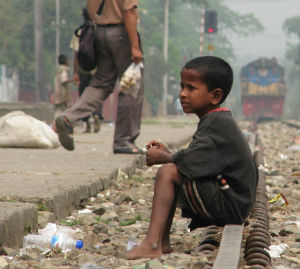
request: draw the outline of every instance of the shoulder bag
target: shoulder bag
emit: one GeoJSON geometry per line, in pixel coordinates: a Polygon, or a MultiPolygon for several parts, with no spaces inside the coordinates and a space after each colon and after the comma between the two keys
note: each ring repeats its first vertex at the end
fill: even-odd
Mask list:
{"type": "MultiPolygon", "coordinates": [[[[86,22],[75,30],[74,33],[78,38],[79,36],[79,48],[77,54],[78,63],[83,70],[88,71],[94,70],[97,64],[97,56],[95,46],[95,32],[96,24],[94,24],[91,20],[87,20],[86,22]]],[[[104,4],[105,0],[103,0],[97,12],[100,15],[102,11],[104,4]]]]}

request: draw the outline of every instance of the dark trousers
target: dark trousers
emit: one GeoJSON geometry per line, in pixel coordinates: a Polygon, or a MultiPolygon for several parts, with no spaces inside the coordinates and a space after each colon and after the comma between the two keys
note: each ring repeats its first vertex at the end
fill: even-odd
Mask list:
{"type": "MultiPolygon", "coordinates": [[[[113,91],[117,80],[120,79],[124,72],[131,63],[131,47],[127,33],[123,24],[117,26],[107,27],[97,26],[96,31],[97,67],[97,71],[89,85],[84,91],[79,100],[70,108],[64,114],[72,124],[78,120],[87,117],[101,105],[113,91]]],[[[136,98],[124,93],[119,93],[118,102],[118,107],[113,148],[133,148],[135,139],[139,136],[140,130],[143,100],[144,97],[143,82],[141,88],[136,98]]]]}

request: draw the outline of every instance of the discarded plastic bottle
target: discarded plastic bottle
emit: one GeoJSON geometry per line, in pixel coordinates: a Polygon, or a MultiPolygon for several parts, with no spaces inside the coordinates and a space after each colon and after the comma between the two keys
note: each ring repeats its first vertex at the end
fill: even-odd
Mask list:
{"type": "Polygon", "coordinates": [[[76,248],[81,249],[83,246],[83,241],[79,240],[77,241],[67,235],[60,233],[57,234],[52,236],[53,235],[45,235],[47,234],[40,235],[36,235],[32,234],[28,235],[25,236],[23,242],[23,247],[24,249],[29,248],[37,248],[41,250],[42,251],[46,251],[52,248],[59,247],[65,252],[72,249],[76,248]]]}
{"type": "Polygon", "coordinates": [[[31,234],[27,235],[26,235],[23,240],[23,247],[24,249],[31,248],[37,248],[43,251],[45,251],[49,249],[51,249],[51,236],[44,235],[40,235],[31,234]]]}
{"type": "Polygon", "coordinates": [[[58,235],[54,235],[51,240],[51,246],[55,248],[58,247],[62,249],[62,250],[73,249],[75,248],[80,249],[83,247],[83,241],[79,240],[76,240],[64,234],[56,234],[58,235]]]}

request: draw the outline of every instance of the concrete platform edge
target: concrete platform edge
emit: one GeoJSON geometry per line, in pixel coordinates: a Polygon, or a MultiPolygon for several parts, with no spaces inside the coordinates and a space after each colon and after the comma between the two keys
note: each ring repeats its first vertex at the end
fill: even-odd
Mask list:
{"type": "MultiPolygon", "coordinates": [[[[97,179],[88,184],[81,185],[58,193],[52,197],[43,199],[38,201],[33,202],[37,204],[30,203],[27,201],[23,202],[0,202],[0,206],[2,209],[2,213],[0,209],[0,248],[3,246],[18,248],[22,247],[23,238],[28,229],[36,230],[38,225],[38,209],[41,205],[45,206],[46,210],[54,213],[54,217],[56,220],[61,219],[70,215],[72,211],[79,207],[85,200],[97,194],[101,190],[108,188],[113,180],[117,177],[119,168],[115,168],[107,177],[97,179]]],[[[142,168],[145,163],[145,155],[140,155],[135,157],[132,163],[123,170],[129,176],[133,175],[137,167],[138,168],[142,168]]],[[[189,137],[167,146],[172,149],[176,149],[186,144],[191,139],[189,137]]]]}

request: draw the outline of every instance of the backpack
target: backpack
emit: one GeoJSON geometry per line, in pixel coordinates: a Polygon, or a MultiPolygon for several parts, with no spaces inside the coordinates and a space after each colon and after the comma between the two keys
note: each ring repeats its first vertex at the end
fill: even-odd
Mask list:
{"type": "MultiPolygon", "coordinates": [[[[79,36],[79,48],[77,54],[78,63],[82,69],[86,71],[90,71],[94,69],[96,67],[97,63],[97,52],[95,48],[95,34],[96,24],[91,21],[92,20],[87,20],[86,22],[75,30],[74,33],[78,38],[79,36]]],[[[102,11],[104,4],[105,0],[103,0],[97,12],[100,15],[102,11]]]]}

